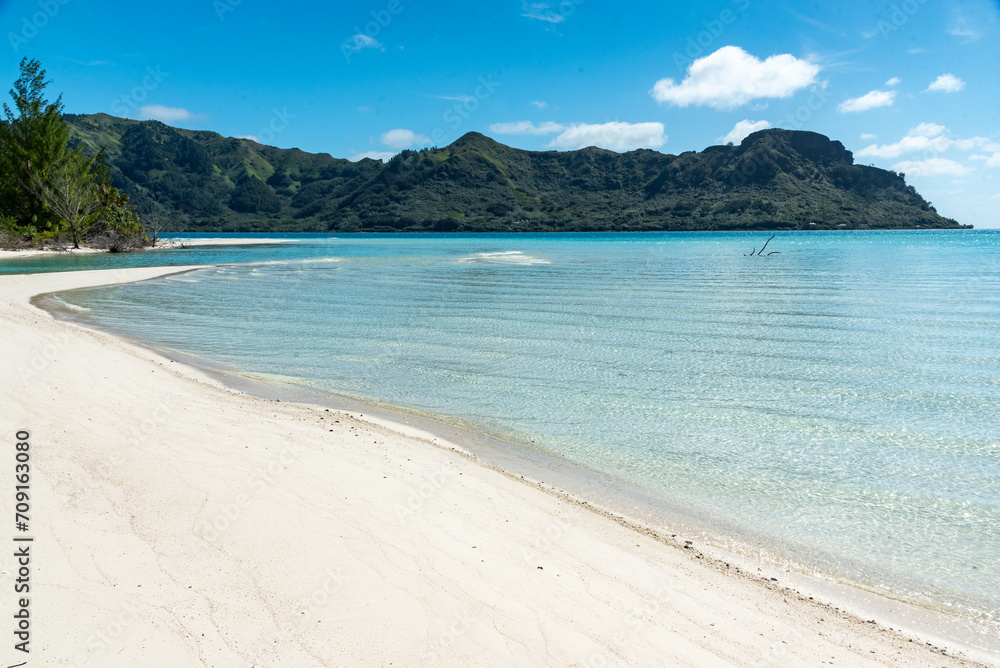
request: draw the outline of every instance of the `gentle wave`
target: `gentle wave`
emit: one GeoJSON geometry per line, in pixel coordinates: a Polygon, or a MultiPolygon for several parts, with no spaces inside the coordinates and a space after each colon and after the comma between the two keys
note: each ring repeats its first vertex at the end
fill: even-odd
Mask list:
{"type": "Polygon", "coordinates": [[[292,260],[283,260],[267,261],[243,263],[239,266],[250,267],[273,266],[283,266],[303,264],[319,264],[334,263],[343,261],[342,257],[330,256],[332,257],[311,258],[292,260]]]}
{"type": "Polygon", "coordinates": [[[59,308],[79,313],[91,313],[92,309],[69,302],[60,297],[59,295],[53,294],[51,297],[52,301],[56,302],[59,308]]]}
{"type": "Polygon", "coordinates": [[[523,251],[502,251],[500,252],[485,252],[477,253],[471,256],[460,258],[458,262],[468,263],[491,264],[524,265],[552,264],[549,260],[525,254],[523,251]]]}

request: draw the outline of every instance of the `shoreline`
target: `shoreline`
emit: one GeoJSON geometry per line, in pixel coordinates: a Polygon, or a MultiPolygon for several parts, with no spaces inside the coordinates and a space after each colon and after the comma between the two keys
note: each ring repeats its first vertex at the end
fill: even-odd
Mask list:
{"type": "MultiPolygon", "coordinates": [[[[156,246],[143,248],[133,252],[166,250],[207,246],[226,246],[259,245],[285,243],[297,240],[290,239],[235,238],[231,239],[221,238],[181,238],[169,237],[158,242],[156,246]]],[[[104,249],[83,246],[79,249],[69,248],[58,250],[49,248],[16,250],[8,250],[0,249],[0,261],[7,259],[18,259],[48,255],[73,255],[109,253],[104,249]]]]}
{"type": "MultiPolygon", "coordinates": [[[[74,330],[94,350],[117,360],[128,381],[130,376],[147,379],[146,373],[161,373],[167,370],[166,384],[158,384],[153,389],[162,393],[184,394],[185,391],[209,407],[209,414],[196,416],[200,424],[216,424],[212,420],[227,411],[211,413],[222,405],[238,413],[260,409],[261,415],[252,415],[256,424],[264,429],[283,433],[292,428],[294,423],[315,420],[318,413],[321,422],[329,416],[340,414],[353,425],[346,432],[344,427],[331,430],[340,440],[348,443],[360,437],[361,432],[375,436],[374,441],[377,445],[378,436],[395,441],[394,446],[381,454],[390,460],[398,449],[419,456],[425,465],[417,479],[423,483],[410,487],[393,508],[383,509],[391,524],[382,536],[386,543],[395,543],[392,530],[396,528],[393,515],[399,515],[399,507],[423,517],[428,507],[453,494],[451,513],[473,512],[475,522],[460,522],[450,528],[461,532],[481,529],[480,525],[491,525],[482,542],[492,542],[501,552],[506,551],[513,561],[526,562],[528,559],[519,559],[518,551],[509,545],[520,541],[521,553],[538,554],[537,561],[542,562],[547,558],[555,562],[550,568],[537,567],[539,571],[556,569],[556,578],[586,571],[594,576],[580,582],[590,585],[578,592],[575,600],[604,621],[603,625],[595,625],[596,619],[575,617],[574,623],[566,624],[566,620],[573,617],[573,610],[557,604],[563,603],[563,589],[552,584],[539,585],[533,581],[538,573],[531,573],[531,564],[521,563],[513,567],[501,560],[499,581],[492,597],[484,595],[478,598],[482,615],[489,616],[506,606],[523,602],[505,602],[507,585],[530,581],[532,585],[518,591],[522,597],[545,609],[557,608],[547,620],[565,622],[557,626],[562,638],[581,633],[578,627],[588,628],[586,635],[593,645],[605,648],[603,656],[641,662],[643,656],[661,657],[667,654],[642,654],[659,643],[647,637],[640,643],[635,637],[629,648],[621,648],[608,633],[630,628],[621,622],[631,614],[613,602],[629,594],[638,595],[640,607],[645,605],[645,614],[634,618],[643,622],[638,625],[646,630],[638,635],[661,635],[676,645],[680,639],[693,654],[673,655],[679,660],[694,660],[701,652],[725,662],[741,662],[746,656],[756,656],[759,662],[814,662],[817,647],[831,650],[830,659],[844,659],[862,663],[874,661],[880,656],[877,664],[889,658],[882,653],[892,644],[892,654],[898,652],[903,656],[892,656],[906,665],[928,665],[952,659],[927,648],[905,636],[868,624],[849,614],[840,614],[835,606],[811,602],[792,588],[768,581],[766,575],[733,574],[729,569],[721,569],[716,556],[686,548],[678,542],[670,545],[670,541],[647,535],[652,531],[638,523],[593,507],[586,498],[560,497],[552,489],[544,489],[544,482],[525,485],[515,474],[485,462],[479,457],[457,457],[465,461],[442,463],[443,459],[455,459],[462,447],[435,437],[433,433],[419,427],[377,418],[373,421],[369,412],[332,410],[329,414],[322,406],[270,401],[224,389],[217,379],[197,369],[184,368],[155,349],[141,348],[116,336],[53,319],[49,314],[36,310],[27,303],[36,294],[69,289],[66,283],[82,287],[87,281],[103,281],[95,285],[129,280],[144,280],[196,268],[174,267],[96,272],[72,272],[74,279],[68,279],[66,272],[33,276],[15,275],[0,279],[3,315],[34,316],[37,324],[43,316],[52,322],[42,323],[55,336],[74,330]],[[521,522],[521,516],[537,516],[540,506],[549,511],[534,534],[509,536],[509,521],[495,525],[496,504],[484,504],[480,494],[505,494],[515,501],[511,517],[521,522]],[[701,599],[705,591],[727,590],[724,596],[712,598],[709,608],[721,613],[720,621],[731,618],[729,625],[740,632],[730,638],[717,638],[721,630],[706,622],[703,628],[697,624],[679,639],[674,628],[691,621],[692,609],[703,610],[705,602],[701,599]],[[758,612],[762,609],[772,610],[773,615],[765,620],[773,631],[775,622],[791,632],[783,642],[779,639],[777,645],[793,645],[781,649],[782,655],[773,654],[774,639],[766,638],[763,632],[751,639],[746,633],[758,622],[744,606],[746,598],[758,612]],[[663,580],[659,572],[666,561],[673,577],[667,579],[671,596],[658,595],[652,584],[663,580]],[[607,555],[610,549],[635,570],[605,564],[594,556],[607,555]],[[463,483],[474,483],[469,489],[456,489],[454,474],[446,471],[455,468],[459,475],[469,477],[463,483]],[[574,545],[580,548],[580,554],[567,555],[564,544],[572,533],[574,545]],[[685,594],[685,606],[674,609],[676,594],[685,594]],[[859,643],[872,643],[863,655],[855,652],[859,643]],[[578,567],[559,571],[560,563],[569,561],[578,567]],[[292,420],[268,419],[264,413],[278,417],[279,411],[292,420]],[[604,596],[588,597],[591,587],[600,590],[604,596]],[[9,284],[22,283],[12,298],[9,284]],[[41,284],[59,286],[52,289],[36,289],[41,284]],[[713,633],[711,642],[697,646],[710,638],[703,631],[713,633]],[[414,497],[420,507],[412,509],[414,497]],[[712,564],[698,564],[697,561],[710,561],[712,564]],[[636,571],[646,574],[643,577],[636,577],[636,571]],[[816,627],[823,628],[818,637],[816,627]],[[171,375],[181,386],[170,380],[171,375]],[[665,608],[670,608],[670,614],[665,614],[665,608]],[[755,639],[759,635],[763,646],[755,639]]],[[[514,640],[527,651],[527,646],[532,645],[528,654],[504,655],[538,662],[552,661],[558,656],[568,662],[573,659],[587,665],[587,655],[565,654],[570,651],[570,644],[555,653],[546,639],[539,640],[536,632],[522,626],[522,631],[533,642],[514,640]]],[[[426,539],[421,543],[424,551],[415,556],[433,561],[444,558],[448,562],[466,565],[448,538],[454,539],[454,533],[446,531],[435,543],[418,531],[417,537],[426,539]]],[[[496,573],[479,573],[477,577],[433,578],[439,584],[478,589],[497,579],[496,573]]],[[[405,569],[393,573],[404,582],[401,586],[408,591],[411,588],[426,589],[426,578],[416,577],[405,569]]],[[[197,461],[199,439],[187,434],[187,442],[174,445],[183,455],[197,461]]],[[[244,423],[224,424],[229,428],[220,430],[236,441],[245,428],[244,423]]],[[[223,455],[244,456],[238,444],[227,450],[217,452],[221,459],[215,466],[226,466],[227,459],[223,455]]],[[[444,646],[434,653],[451,660],[466,654],[444,652],[444,646]]],[[[325,462],[322,452],[313,452],[307,441],[299,446],[310,450],[310,456],[325,462]]],[[[427,627],[434,625],[427,615],[414,614],[412,620],[422,620],[427,627]]],[[[146,450],[147,441],[153,440],[157,434],[139,434],[143,437],[140,450],[146,450]]],[[[156,430],[170,426],[183,430],[184,425],[165,420],[156,430]]],[[[330,445],[341,457],[352,458],[350,451],[330,445]]],[[[281,488],[281,480],[267,488],[266,492],[289,491],[281,488]]],[[[446,516],[435,521],[447,524],[455,522],[445,510],[439,512],[446,516]]],[[[976,659],[995,663],[995,654],[985,653],[976,659]]],[[[385,550],[383,542],[373,541],[374,555],[385,550]]],[[[358,465],[362,470],[375,464],[364,456],[358,465]]],[[[327,529],[339,530],[343,523],[335,521],[327,522],[327,529]]],[[[271,512],[281,508],[280,498],[272,501],[271,512]]],[[[375,468],[384,475],[384,481],[394,469],[375,468]]],[[[358,605],[366,605],[366,596],[351,600],[358,605]]],[[[471,632],[463,634],[457,640],[470,640],[471,632]]],[[[921,640],[933,636],[926,633],[920,634],[921,640]]],[[[496,658],[496,654],[472,655],[496,658]]],[[[326,479],[311,481],[321,486],[326,479]]],[[[340,482],[348,486],[352,480],[349,478],[340,482]]],[[[353,489],[354,493],[364,495],[364,490],[353,489]]],[[[138,475],[143,475],[141,466],[135,469],[138,475]]],[[[308,517],[298,516],[299,521],[309,521],[308,517]]],[[[474,645],[493,648],[491,643],[474,645]]],[[[262,445],[258,439],[249,440],[256,445],[262,445]]],[[[321,503],[315,510],[327,510],[321,503]]],[[[486,634],[486,626],[476,628],[486,634]]],[[[974,656],[978,652],[968,651],[967,656],[974,656]]],[[[201,505],[210,504],[210,496],[201,505]]],[[[301,665],[325,665],[307,662],[301,665]]],[[[114,452],[114,442],[107,446],[114,452]]],[[[441,575],[435,568],[431,574],[441,575]]],[[[203,588],[207,586],[203,581],[198,583],[203,588]]],[[[14,334],[24,335],[15,328],[14,334]]],[[[191,527],[198,536],[194,523],[191,527]]],[[[141,392],[137,386],[130,389],[141,392]]],[[[334,662],[333,655],[326,658],[334,662]]]]}
{"type": "MultiPolygon", "coordinates": [[[[232,391],[265,400],[314,406],[345,412],[392,429],[414,430],[424,440],[456,450],[480,465],[597,514],[672,548],[686,550],[709,566],[721,571],[733,568],[735,572],[787,596],[806,597],[827,607],[833,615],[842,612],[857,620],[875,620],[880,627],[932,641],[934,645],[964,651],[984,651],[1000,657],[1000,634],[987,632],[971,614],[958,614],[943,604],[932,605],[929,601],[919,602],[896,593],[877,590],[876,586],[790,559],[778,549],[761,549],[750,536],[739,536],[735,529],[715,526],[689,509],[671,506],[635,484],[526,443],[507,440],[448,419],[337,392],[261,377],[180,351],[162,348],[115,330],[101,329],[138,347],[191,368],[232,391]]],[[[75,319],[73,312],[53,301],[51,293],[34,296],[30,303],[62,320],[87,328],[92,326],[75,319]]]]}

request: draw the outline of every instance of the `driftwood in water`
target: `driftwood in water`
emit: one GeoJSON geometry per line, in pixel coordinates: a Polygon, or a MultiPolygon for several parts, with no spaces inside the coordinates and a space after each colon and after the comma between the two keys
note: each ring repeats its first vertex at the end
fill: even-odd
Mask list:
{"type": "MultiPolygon", "coordinates": [[[[752,257],[756,254],[758,257],[764,254],[764,251],[770,242],[776,235],[772,235],[765,243],[760,252],[757,252],[755,247],[749,255],[752,257]]],[[[769,256],[775,254],[780,254],[780,251],[773,251],[766,254],[769,256]]],[[[745,257],[747,254],[744,254],[745,257]]]]}

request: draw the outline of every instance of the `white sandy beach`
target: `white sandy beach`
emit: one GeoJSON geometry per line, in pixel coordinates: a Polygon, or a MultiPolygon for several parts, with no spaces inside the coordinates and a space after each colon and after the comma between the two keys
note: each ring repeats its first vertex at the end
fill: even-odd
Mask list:
{"type": "Polygon", "coordinates": [[[161,239],[153,249],[157,250],[183,247],[217,246],[242,245],[258,245],[288,243],[295,239],[268,239],[256,237],[248,238],[194,238],[168,237],[170,238],[161,239]]]}
{"type": "MultiPolygon", "coordinates": [[[[247,238],[188,238],[170,237],[159,241],[155,247],[151,247],[143,250],[163,250],[208,246],[247,245],[258,245],[282,243],[287,243],[293,240],[277,239],[247,238]]],[[[69,247],[59,250],[48,248],[41,249],[9,250],[0,249],[0,260],[39,256],[43,255],[86,254],[103,253],[108,251],[102,249],[86,247],[76,249],[69,247]]]]}
{"type": "MultiPolygon", "coordinates": [[[[927,645],[938,640],[897,633],[810,601],[783,586],[735,572],[520,480],[481,465],[427,434],[321,408],[262,400],[225,389],[197,372],[116,337],[58,321],[27,302],[36,293],[149,278],[182,270],[178,267],[0,276],[0,379],[0,433],[7,443],[0,490],[7,518],[13,518],[14,435],[19,428],[30,431],[32,474],[31,666],[587,666],[952,666],[973,664],[927,645]]],[[[16,560],[8,548],[2,560],[5,615],[13,614],[16,560]]],[[[27,659],[7,639],[2,658],[7,666],[27,659]]]]}
{"type": "Polygon", "coordinates": [[[46,255],[60,255],[64,254],[71,255],[81,255],[107,252],[97,248],[83,247],[77,249],[69,247],[61,250],[55,250],[50,248],[40,249],[10,250],[0,249],[0,260],[9,259],[14,259],[46,255]]]}

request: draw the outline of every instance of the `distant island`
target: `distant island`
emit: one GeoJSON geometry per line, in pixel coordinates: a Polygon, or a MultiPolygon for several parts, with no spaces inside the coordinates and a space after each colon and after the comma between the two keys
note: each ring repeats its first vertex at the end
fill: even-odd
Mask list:
{"type": "Polygon", "coordinates": [[[386,163],[366,158],[358,162],[263,145],[248,139],[222,137],[218,133],[174,128],[157,121],[137,121],[97,115],[66,115],[73,142],[91,153],[104,148],[113,184],[141,209],[149,209],[153,198],[173,219],[173,230],[191,232],[484,232],[961,228],[959,222],[943,217],[896,172],[854,164],[853,155],[839,142],[813,132],[772,129],[752,133],[738,146],[713,146],[701,151],[669,155],[646,149],[620,153],[592,147],[573,151],[526,151],[507,146],[472,131],[446,147],[403,151],[386,163]]]}

